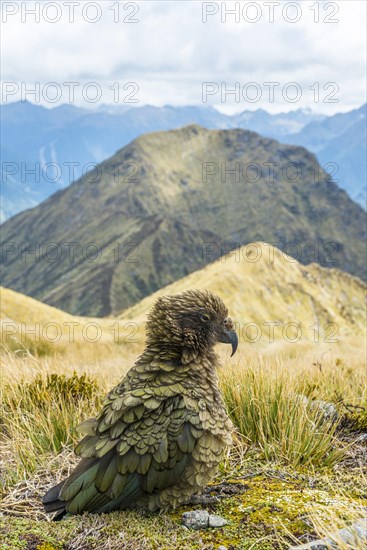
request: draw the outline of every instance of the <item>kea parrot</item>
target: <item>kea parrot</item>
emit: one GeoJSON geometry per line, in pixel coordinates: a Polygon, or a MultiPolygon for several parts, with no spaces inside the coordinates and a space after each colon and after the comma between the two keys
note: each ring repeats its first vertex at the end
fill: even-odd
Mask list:
{"type": "Polygon", "coordinates": [[[159,298],[149,314],[146,329],[146,348],[119,384],[110,391],[99,414],[94,418],[85,421],[76,429],[84,436],[75,448],[75,453],[82,459],[69,476],[47,492],[42,500],[46,511],[55,514],[56,521],[66,515],[80,514],[84,512],[101,513],[128,508],[140,508],[151,512],[169,509],[188,502],[192,496],[200,492],[215,475],[225,450],[231,443],[232,424],[228,416],[218,387],[217,370],[219,360],[213,349],[217,342],[232,344],[232,356],[238,347],[238,339],[226,307],[219,297],[208,291],[190,290],[178,294],[159,298]]]}

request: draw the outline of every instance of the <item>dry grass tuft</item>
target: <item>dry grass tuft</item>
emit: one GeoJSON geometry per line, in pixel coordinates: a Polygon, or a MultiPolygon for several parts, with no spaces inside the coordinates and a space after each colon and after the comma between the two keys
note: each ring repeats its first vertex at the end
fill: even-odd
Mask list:
{"type": "Polygon", "coordinates": [[[353,367],[343,365],[340,361],[333,360],[325,363],[321,369],[316,365],[298,362],[292,369],[291,362],[275,361],[269,358],[255,361],[247,361],[246,368],[242,363],[228,367],[221,372],[221,389],[231,417],[236,427],[242,435],[260,448],[266,460],[284,461],[292,466],[333,467],[344,457],[348,447],[338,439],[338,423],[335,418],[327,416],[322,408],[314,405],[321,401],[331,403],[340,411],[340,415],[345,414],[344,402],[357,403],[367,416],[367,408],[361,407],[362,402],[367,403],[363,368],[357,365],[353,367]]]}
{"type": "MultiPolygon", "coordinates": [[[[35,520],[45,520],[50,521],[50,517],[45,513],[41,502],[41,498],[49,488],[71,473],[71,471],[76,465],[79,460],[74,454],[72,446],[70,446],[64,448],[61,452],[56,455],[48,455],[43,465],[30,475],[24,475],[23,479],[10,486],[5,487],[4,493],[0,505],[0,513],[35,520]]],[[[16,461],[15,461],[12,447],[4,445],[2,451],[3,460],[7,463],[7,467],[16,467],[16,461]]]]}

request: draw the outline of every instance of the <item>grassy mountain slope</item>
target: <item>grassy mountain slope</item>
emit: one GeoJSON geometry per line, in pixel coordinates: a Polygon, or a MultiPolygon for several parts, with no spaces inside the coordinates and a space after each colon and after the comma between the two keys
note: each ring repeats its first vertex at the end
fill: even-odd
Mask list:
{"type": "Polygon", "coordinates": [[[18,324],[31,325],[37,323],[44,325],[51,322],[60,323],[71,322],[77,318],[57,308],[39,302],[39,301],[7,288],[0,287],[0,316],[1,322],[13,322],[18,324]]]}
{"type": "MultiPolygon", "coordinates": [[[[59,355],[73,358],[76,353],[84,357],[86,364],[109,355],[113,364],[112,358],[115,352],[121,368],[121,344],[130,344],[128,351],[134,358],[143,341],[139,341],[133,337],[136,332],[131,324],[123,321],[75,316],[7,288],[0,286],[0,330],[1,350],[22,356],[30,354],[40,357],[59,355]]],[[[129,361],[125,352],[123,360],[129,361]]]]}
{"type": "Polygon", "coordinates": [[[274,323],[274,341],[280,344],[299,336],[299,341],[329,344],[333,344],[346,338],[354,338],[361,343],[364,339],[366,319],[365,299],[367,286],[359,279],[337,269],[326,269],[314,263],[304,266],[291,257],[264,243],[253,243],[223,257],[215,262],[156,292],[122,313],[119,318],[126,319],[130,318],[141,324],[157,298],[164,295],[175,294],[191,288],[208,289],[218,294],[223,298],[236,325],[242,342],[256,343],[258,338],[259,346],[263,347],[270,343],[269,338],[270,329],[268,323],[274,323]],[[299,325],[299,332],[297,335],[295,324],[299,325]],[[316,325],[318,334],[318,342],[316,342],[316,325]],[[287,330],[283,327],[291,322],[287,330]],[[257,324],[257,328],[249,325],[257,324]]]}
{"type": "MultiPolygon", "coordinates": [[[[315,344],[328,348],[355,342],[356,347],[362,347],[365,335],[366,313],[364,305],[366,285],[359,279],[336,269],[321,268],[317,263],[305,266],[275,248],[262,243],[253,243],[225,256],[213,263],[159,290],[123,312],[115,319],[108,318],[100,319],[73,316],[6,288],[1,288],[1,303],[0,318],[3,328],[3,334],[10,333],[9,322],[14,322],[17,327],[16,337],[19,342],[21,333],[30,332],[39,322],[43,345],[48,335],[53,339],[55,332],[51,325],[57,324],[61,329],[63,343],[70,342],[70,322],[75,324],[74,335],[77,345],[83,343],[83,331],[87,325],[98,323],[102,337],[96,342],[97,346],[105,344],[135,344],[126,350],[133,353],[141,349],[144,343],[144,325],[147,314],[158,297],[168,294],[175,294],[191,288],[209,289],[223,298],[235,323],[242,345],[250,344],[255,349],[280,350],[284,345],[296,343],[307,346],[315,344]],[[117,323],[119,327],[119,339],[115,339],[117,323]],[[50,325],[50,331],[42,330],[50,325]]],[[[88,334],[92,339],[95,333],[93,327],[88,334]]]]}
{"type": "Polygon", "coordinates": [[[254,133],[242,130],[209,131],[197,126],[189,126],[179,130],[149,134],[140,137],[65,190],[60,191],[32,210],[19,214],[4,224],[2,230],[3,285],[73,313],[92,316],[102,316],[121,311],[158,289],[204,266],[234,247],[258,240],[275,243],[283,250],[290,242],[298,247],[297,257],[305,264],[315,260],[324,265],[335,266],[365,278],[363,228],[366,214],[318,168],[315,157],[303,148],[283,145],[254,133]],[[268,162],[274,167],[274,177],[269,177],[268,162]],[[236,174],[224,173],[235,167],[236,174]]]}

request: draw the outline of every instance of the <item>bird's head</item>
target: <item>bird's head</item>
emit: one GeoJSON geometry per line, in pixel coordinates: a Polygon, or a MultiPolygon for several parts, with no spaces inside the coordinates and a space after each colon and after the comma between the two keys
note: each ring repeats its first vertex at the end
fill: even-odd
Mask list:
{"type": "Polygon", "coordinates": [[[232,345],[232,356],[238,347],[238,338],[234,328],[232,320],[228,317],[228,310],[220,298],[209,291],[195,290],[189,290],[173,296],[165,296],[158,299],[148,317],[147,330],[148,343],[157,347],[157,351],[161,349],[182,352],[182,356],[193,357],[200,355],[212,349],[217,342],[227,343],[232,345]]]}

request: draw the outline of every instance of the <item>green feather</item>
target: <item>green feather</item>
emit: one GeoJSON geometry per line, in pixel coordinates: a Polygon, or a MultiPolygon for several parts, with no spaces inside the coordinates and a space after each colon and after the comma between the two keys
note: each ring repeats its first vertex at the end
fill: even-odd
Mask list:
{"type": "Polygon", "coordinates": [[[152,410],[158,408],[160,405],[161,403],[162,402],[152,397],[144,401],[144,406],[148,409],[152,410]]]}
{"type": "Polygon", "coordinates": [[[156,468],[154,467],[153,463],[146,475],[144,482],[144,488],[146,492],[151,493],[152,493],[155,488],[155,485],[157,481],[157,477],[158,473],[156,468]]]}
{"type": "Polygon", "coordinates": [[[109,437],[107,433],[106,435],[102,436],[99,440],[95,445],[95,450],[99,450],[109,441],[109,437]]]}
{"type": "Polygon", "coordinates": [[[133,410],[128,410],[123,413],[122,417],[125,423],[126,422],[128,424],[132,423],[134,420],[134,414],[133,410]]]}
{"type": "Polygon", "coordinates": [[[127,454],[123,456],[119,456],[118,463],[117,461],[117,466],[119,473],[124,474],[131,472],[131,473],[135,472],[139,463],[139,457],[134,450],[135,449],[130,449],[127,454]]]}
{"type": "Polygon", "coordinates": [[[119,420],[111,429],[110,432],[110,436],[113,438],[118,438],[123,432],[127,426],[127,424],[126,423],[119,420]]]}
{"type": "Polygon", "coordinates": [[[142,474],[145,475],[148,470],[150,466],[152,458],[150,454],[145,454],[140,457],[140,462],[137,471],[142,474]]]}
{"type": "Polygon", "coordinates": [[[95,456],[95,446],[100,440],[101,439],[97,436],[85,436],[79,443],[76,447],[75,450],[75,454],[84,458],[90,458],[94,456],[95,456]]]}
{"type": "Polygon", "coordinates": [[[126,440],[122,440],[117,444],[116,449],[120,456],[122,456],[127,453],[130,449],[130,445],[129,444],[126,440]]]}
{"type": "Polygon", "coordinates": [[[121,495],[124,489],[128,479],[128,476],[124,476],[118,473],[117,474],[110,488],[109,488],[107,492],[108,496],[112,499],[115,499],[121,495]]]}
{"type": "Polygon", "coordinates": [[[60,494],[60,498],[65,501],[68,501],[74,498],[79,491],[87,489],[94,481],[98,470],[99,464],[97,463],[91,468],[83,472],[78,475],[76,472],[72,474],[64,485],[62,489],[60,494]],[[74,480],[72,481],[73,476],[76,476],[74,480]]]}
{"type": "Polygon", "coordinates": [[[106,464],[101,461],[101,462],[96,478],[96,486],[99,491],[104,492],[108,489],[113,482],[118,473],[117,468],[117,456],[115,456],[106,464]]]}
{"type": "Polygon", "coordinates": [[[191,433],[190,428],[188,424],[185,424],[182,433],[178,436],[177,441],[178,444],[180,448],[184,453],[191,452],[193,451],[195,444],[195,440],[191,433]]]}
{"type": "Polygon", "coordinates": [[[137,419],[140,420],[142,417],[144,413],[144,409],[145,410],[143,405],[140,405],[134,408],[134,413],[137,419]]]}
{"type": "Polygon", "coordinates": [[[91,436],[95,435],[96,420],[97,419],[94,418],[86,420],[79,425],[76,429],[77,432],[83,435],[91,435],[91,436]]]}
{"type": "Polygon", "coordinates": [[[101,457],[108,453],[112,448],[116,446],[117,442],[117,440],[107,440],[103,446],[99,450],[95,452],[95,456],[100,457],[101,457]]]}
{"type": "Polygon", "coordinates": [[[87,509],[88,504],[91,499],[98,494],[96,487],[92,485],[85,490],[80,491],[68,504],[66,508],[67,512],[73,514],[78,514],[82,512],[87,509]]]}

